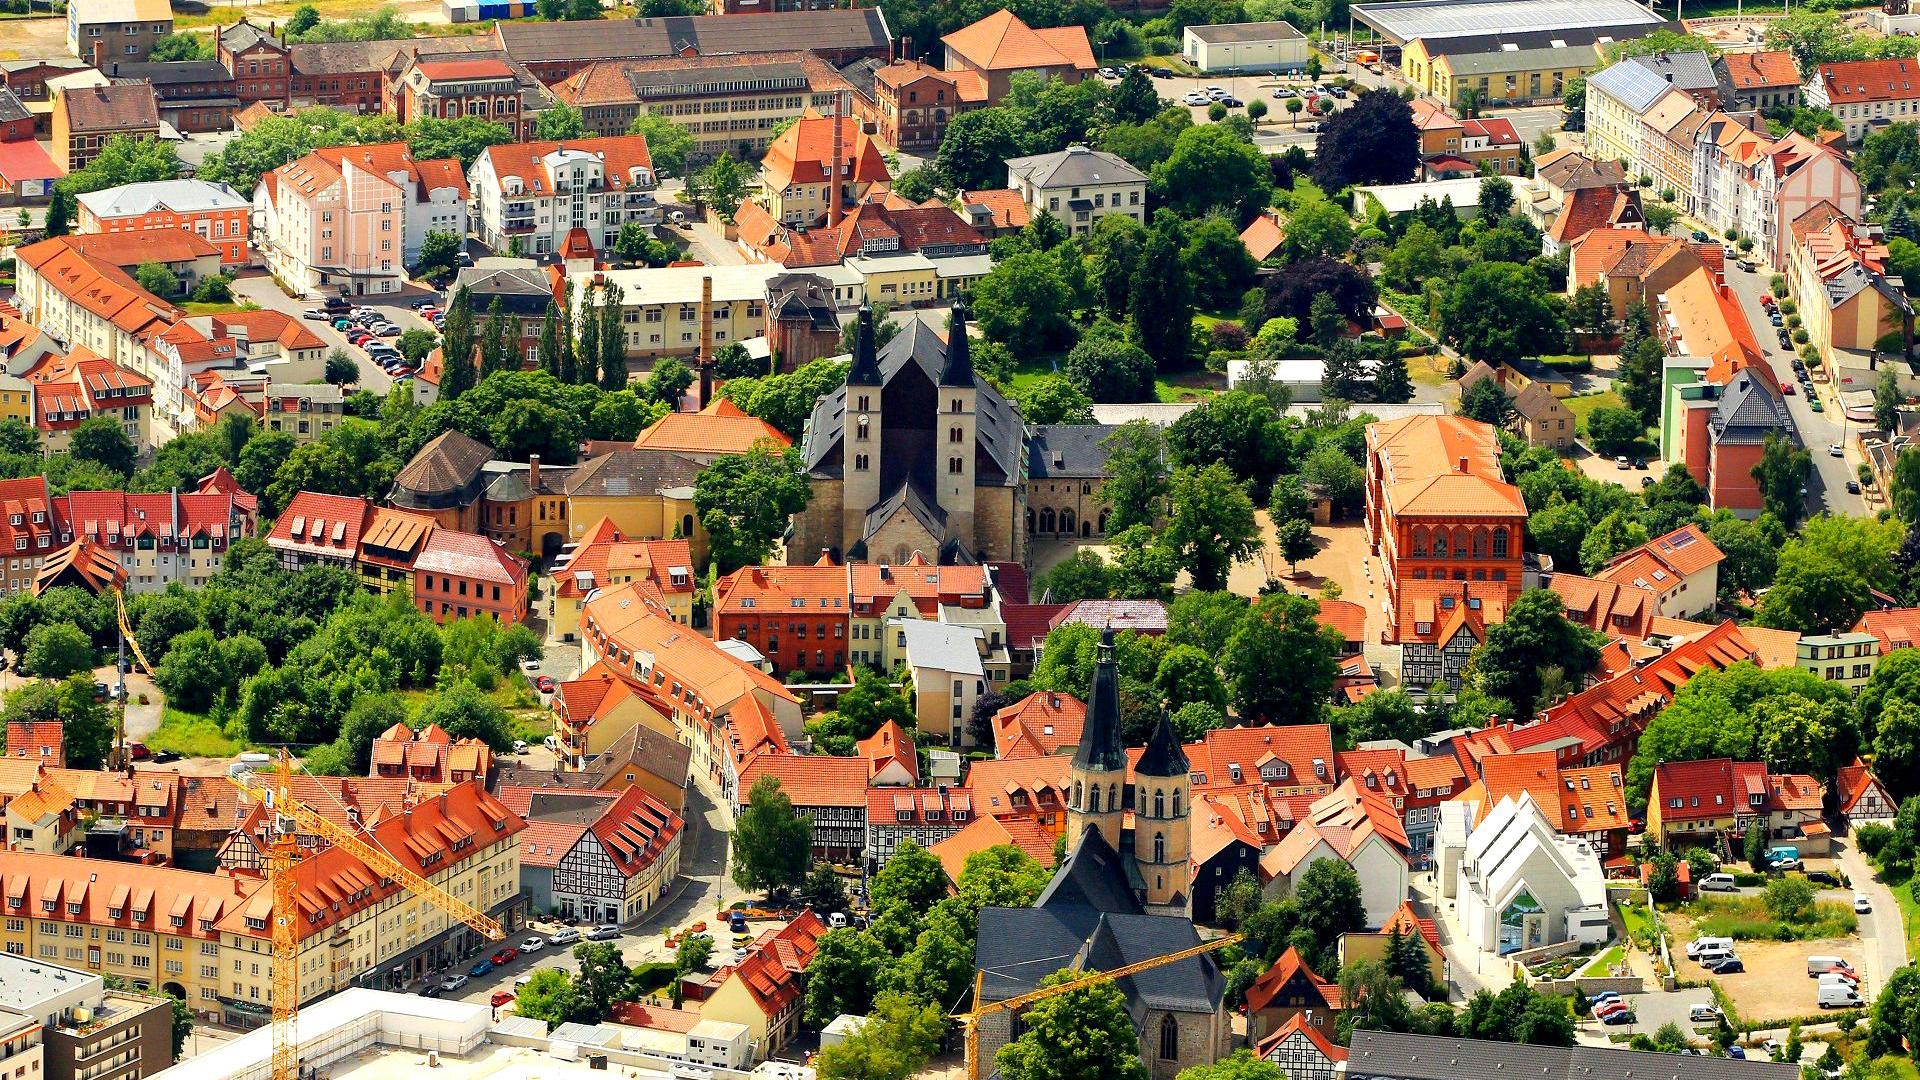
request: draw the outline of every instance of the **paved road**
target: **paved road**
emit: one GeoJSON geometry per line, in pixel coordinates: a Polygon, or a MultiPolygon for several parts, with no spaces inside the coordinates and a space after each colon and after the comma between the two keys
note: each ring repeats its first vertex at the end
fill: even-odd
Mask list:
{"type": "MultiPolygon", "coordinates": [[[[1813,458],[1814,471],[1808,482],[1808,504],[1813,513],[1824,509],[1838,515],[1865,516],[1870,512],[1862,496],[1849,494],[1845,489],[1846,481],[1857,480],[1857,451],[1851,445],[1854,435],[1836,399],[1818,383],[1815,390],[1822,392],[1824,411],[1817,414],[1810,409],[1805,395],[1796,388],[1796,393],[1785,398],[1790,417],[1813,458]],[[1833,457],[1828,448],[1836,443],[1846,447],[1847,457],[1833,457]]],[[[1768,291],[1771,273],[1762,267],[1760,272],[1748,273],[1729,263],[1725,273],[1764,351],[1776,382],[1793,383],[1794,377],[1790,364],[1794,355],[1780,348],[1765,311],[1757,298],[1768,291]]]]}
{"type": "Polygon", "coordinates": [[[1908,962],[1906,937],[1900,909],[1888,886],[1879,881],[1865,859],[1848,840],[1836,840],[1837,859],[1856,891],[1864,892],[1871,902],[1873,913],[1859,916],[1859,926],[1863,941],[1861,974],[1866,987],[1884,987],[1889,976],[1908,962]]]}

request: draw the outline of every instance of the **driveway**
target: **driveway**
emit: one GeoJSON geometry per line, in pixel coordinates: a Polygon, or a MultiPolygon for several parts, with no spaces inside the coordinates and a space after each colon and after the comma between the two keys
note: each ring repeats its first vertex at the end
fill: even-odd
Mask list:
{"type": "Polygon", "coordinates": [[[1836,859],[1856,891],[1865,893],[1871,902],[1872,913],[1858,916],[1859,931],[1862,938],[1863,980],[1868,987],[1882,987],[1893,972],[1906,965],[1909,959],[1901,911],[1889,887],[1879,880],[1863,855],[1847,839],[1835,839],[1836,859]]]}
{"type": "MultiPolygon", "coordinates": [[[[1840,516],[1865,516],[1870,513],[1863,496],[1846,493],[1845,482],[1858,479],[1857,463],[1862,460],[1852,442],[1855,434],[1830,386],[1815,382],[1815,390],[1823,400],[1824,412],[1813,412],[1803,391],[1784,397],[1789,415],[1813,460],[1814,470],[1807,483],[1810,512],[1825,510],[1840,516]],[[1845,447],[1845,457],[1832,457],[1828,447],[1837,443],[1845,447]]],[[[1776,383],[1795,381],[1791,365],[1793,353],[1780,349],[1766,312],[1757,299],[1769,291],[1771,271],[1764,269],[1750,274],[1730,262],[1726,268],[1727,278],[1763,350],[1776,383]]]]}

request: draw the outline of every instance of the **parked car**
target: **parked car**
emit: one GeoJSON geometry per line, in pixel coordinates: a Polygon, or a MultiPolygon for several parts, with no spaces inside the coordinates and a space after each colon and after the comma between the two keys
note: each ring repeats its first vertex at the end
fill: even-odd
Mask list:
{"type": "Polygon", "coordinates": [[[745,933],[748,929],[748,921],[743,912],[735,911],[729,915],[729,930],[735,933],[745,933]]]}
{"type": "Polygon", "coordinates": [[[548,935],[549,943],[557,947],[574,944],[581,940],[582,934],[578,929],[571,927],[564,927],[548,935]]]}
{"type": "Polygon", "coordinates": [[[1726,1056],[1731,1059],[1744,1060],[1746,1057],[1745,1049],[1737,1045],[1729,1045],[1726,1049],[1726,1056]]]}
{"type": "Polygon", "coordinates": [[[540,951],[545,947],[546,943],[544,939],[536,935],[527,937],[518,946],[520,952],[524,955],[529,955],[540,951]]]}
{"type": "Polygon", "coordinates": [[[1843,883],[1839,877],[1827,871],[1812,870],[1806,872],[1805,876],[1811,882],[1835,888],[1841,887],[1843,883]]]}
{"type": "Polygon", "coordinates": [[[1810,395],[1808,405],[1809,409],[1814,412],[1824,412],[1824,407],[1821,401],[1816,397],[1810,395]]]}
{"type": "Polygon", "coordinates": [[[1727,957],[1707,967],[1708,972],[1717,975],[1726,975],[1744,972],[1744,963],[1737,957],[1727,957]]]}
{"type": "Polygon", "coordinates": [[[497,991],[490,997],[490,1006],[497,1008],[512,1003],[515,999],[515,995],[511,992],[502,990],[504,991],[497,991]]]}
{"type": "Polygon", "coordinates": [[[441,983],[426,983],[418,991],[419,996],[431,998],[438,998],[445,992],[441,983]]]}
{"type": "Polygon", "coordinates": [[[176,752],[170,751],[162,751],[155,754],[151,761],[157,764],[171,763],[180,759],[181,755],[176,752]]]}
{"type": "Polygon", "coordinates": [[[1629,457],[1625,455],[1619,455],[1614,460],[1616,468],[1623,471],[1631,468],[1631,461],[1629,457]]]}
{"type": "Polygon", "coordinates": [[[1853,897],[1853,909],[1858,914],[1871,914],[1872,910],[1871,899],[1864,893],[1856,892],[1853,897]]]}
{"type": "Polygon", "coordinates": [[[1230,96],[1228,91],[1224,88],[1216,85],[1211,85],[1204,88],[1204,95],[1210,99],[1215,100],[1221,100],[1230,96]]]}
{"type": "Polygon", "coordinates": [[[491,962],[496,965],[504,965],[511,962],[519,957],[519,950],[511,946],[506,946],[497,951],[491,958],[491,962]]]}
{"type": "Polygon", "coordinates": [[[1780,384],[1780,390],[1783,395],[1792,396],[1797,395],[1797,390],[1793,382],[1783,381],[1780,384]]]}
{"type": "Polygon", "coordinates": [[[616,924],[598,924],[587,932],[586,939],[595,941],[616,939],[621,935],[620,927],[616,924]]]}
{"type": "Polygon", "coordinates": [[[1245,103],[1236,97],[1229,96],[1224,98],[1218,99],[1220,103],[1230,109],[1242,108],[1245,103]]]}
{"type": "Polygon", "coordinates": [[[1600,1018],[1601,1023],[1611,1026],[1631,1024],[1635,1022],[1637,1018],[1634,1012],[1630,1009],[1623,1009],[1600,1018]]]}
{"type": "Polygon", "coordinates": [[[1208,96],[1198,91],[1191,91],[1183,96],[1182,100],[1186,105],[1193,106],[1201,106],[1209,104],[1211,100],[1208,96]]]}
{"type": "Polygon", "coordinates": [[[324,308],[316,308],[314,309],[308,309],[302,312],[302,318],[315,321],[330,321],[332,317],[324,308]]]}
{"type": "Polygon", "coordinates": [[[1845,484],[1846,489],[1849,494],[1857,495],[1861,493],[1861,488],[1858,481],[1849,479],[1845,484]]]}
{"type": "Polygon", "coordinates": [[[493,970],[495,964],[483,957],[467,970],[469,975],[476,978],[485,976],[493,970]]]}
{"type": "Polygon", "coordinates": [[[1598,1005],[1610,1001],[1615,1001],[1620,1000],[1621,996],[1618,992],[1608,990],[1597,993],[1589,999],[1592,1005],[1598,1005]]]}
{"type": "Polygon", "coordinates": [[[469,980],[468,976],[455,973],[448,976],[438,985],[442,993],[451,993],[457,991],[466,985],[469,980]]]}
{"type": "Polygon", "coordinates": [[[1720,1012],[1715,1005],[1704,1003],[1699,1003],[1689,1006],[1689,1021],[1696,1022],[1712,1023],[1718,1020],[1720,1012]]]}
{"type": "MultiPolygon", "coordinates": [[[[1768,849],[1763,856],[1763,863],[1769,870],[1787,870],[1800,869],[1802,864],[1798,848],[1790,845],[1780,845],[1768,849]]],[[[1832,444],[1829,449],[1830,456],[1843,456],[1844,452],[1840,444],[1832,444]]]]}
{"type": "Polygon", "coordinates": [[[135,761],[145,761],[151,759],[152,753],[145,744],[137,741],[130,741],[127,745],[128,755],[135,761]]]}
{"type": "Polygon", "coordinates": [[[556,687],[555,681],[551,676],[545,675],[540,675],[534,681],[535,688],[542,693],[551,693],[555,691],[556,687]]]}

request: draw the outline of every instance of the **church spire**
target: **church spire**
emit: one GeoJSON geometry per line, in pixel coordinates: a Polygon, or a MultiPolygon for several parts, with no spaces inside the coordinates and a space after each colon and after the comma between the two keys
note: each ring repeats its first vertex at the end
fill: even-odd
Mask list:
{"type": "Polygon", "coordinates": [[[848,378],[849,385],[868,386],[882,386],[883,380],[877,362],[873,313],[870,305],[863,304],[858,311],[856,332],[852,366],[848,378]]]}
{"type": "Polygon", "coordinates": [[[1114,636],[1110,626],[1102,631],[1081,740],[1071,765],[1075,770],[1125,771],[1127,763],[1122,743],[1117,688],[1117,667],[1114,656],[1114,636]]]}
{"type": "Polygon", "coordinates": [[[970,355],[970,345],[966,331],[967,305],[963,299],[953,304],[943,366],[939,378],[939,386],[974,388],[975,377],[970,355]]]}
{"type": "Polygon", "coordinates": [[[1136,775],[1154,777],[1187,777],[1191,765],[1178,739],[1172,730],[1167,712],[1163,709],[1160,713],[1158,722],[1135,768],[1136,775]]]}

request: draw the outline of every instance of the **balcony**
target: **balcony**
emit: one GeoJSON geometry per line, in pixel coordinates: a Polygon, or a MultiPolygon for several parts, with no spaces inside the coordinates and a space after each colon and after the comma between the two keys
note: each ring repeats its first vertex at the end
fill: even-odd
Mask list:
{"type": "Polygon", "coordinates": [[[511,234],[532,232],[536,226],[533,217],[511,217],[503,219],[501,228],[503,233],[511,234]]]}

